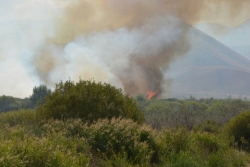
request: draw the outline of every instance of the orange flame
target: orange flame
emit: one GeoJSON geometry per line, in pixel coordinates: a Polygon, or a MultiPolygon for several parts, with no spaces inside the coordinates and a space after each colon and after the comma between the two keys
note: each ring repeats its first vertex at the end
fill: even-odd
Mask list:
{"type": "Polygon", "coordinates": [[[158,94],[158,90],[155,92],[153,92],[147,91],[147,97],[149,100],[154,97],[154,96],[158,94]]]}

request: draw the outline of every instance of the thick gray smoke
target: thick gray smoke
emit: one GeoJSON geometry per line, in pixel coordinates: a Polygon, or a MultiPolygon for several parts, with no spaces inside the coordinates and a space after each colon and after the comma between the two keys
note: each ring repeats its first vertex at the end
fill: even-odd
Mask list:
{"type": "MultiPolygon", "coordinates": [[[[175,56],[180,56],[189,50],[189,42],[187,38],[189,27],[174,17],[177,17],[189,23],[193,23],[200,19],[202,10],[205,5],[214,4],[213,1],[207,1],[193,0],[189,1],[183,0],[179,1],[169,0],[151,0],[147,1],[143,0],[94,0],[90,1],[84,0],[76,0],[69,5],[62,14],[64,21],[58,22],[55,37],[48,42],[54,46],[47,48],[35,60],[38,73],[41,79],[47,83],[55,83],[58,76],[62,77],[62,73],[76,81],[80,77],[83,79],[89,79],[93,78],[99,81],[107,82],[123,89],[127,94],[134,95],[148,91],[162,90],[167,83],[164,79],[163,72],[175,56]],[[173,14],[173,17],[168,16],[173,14]],[[67,24],[73,25],[72,27],[67,24]],[[59,57],[57,55],[61,53],[59,57]]],[[[234,8],[226,7],[230,11],[242,8],[243,2],[239,5],[232,2],[229,2],[235,4],[234,8]]],[[[220,2],[225,6],[227,5],[220,2]]]]}
{"type": "MultiPolygon", "coordinates": [[[[5,90],[10,90],[9,85],[26,80],[25,85],[22,90],[26,91],[26,88],[38,83],[44,83],[52,87],[61,80],[71,79],[77,81],[80,79],[94,79],[98,81],[107,82],[123,89],[127,94],[134,95],[148,91],[165,90],[164,85],[169,85],[169,80],[163,77],[163,73],[171,62],[176,56],[180,56],[187,52],[190,48],[188,36],[189,24],[194,24],[200,21],[213,21],[227,25],[235,25],[249,18],[249,0],[243,0],[239,1],[231,0],[221,0],[218,4],[218,0],[105,0],[69,0],[59,1],[47,0],[43,1],[35,0],[18,0],[20,4],[12,7],[11,3],[18,1],[16,0],[4,0],[5,9],[15,11],[16,17],[25,17],[32,20],[39,17],[39,21],[34,22],[27,21],[27,23],[22,21],[22,26],[18,23],[14,26],[3,31],[3,34],[14,34],[7,32],[13,28],[21,32],[14,35],[5,35],[0,47],[0,60],[4,62],[4,66],[0,66],[1,71],[7,71],[9,65],[12,70],[11,74],[20,73],[15,77],[15,83],[10,79],[2,79],[6,82],[0,82],[1,87],[6,87],[5,90]],[[50,19],[49,21],[40,21],[50,19]]],[[[6,20],[5,16],[11,16],[8,12],[4,11],[4,15],[0,16],[0,20],[6,20]]],[[[0,73],[1,78],[6,78],[10,74],[0,73]]],[[[1,94],[11,94],[2,90],[1,94]]],[[[23,20],[28,20],[25,18],[20,18],[23,20]]]]}
{"type": "Polygon", "coordinates": [[[147,90],[154,91],[158,89],[161,90],[164,80],[162,70],[168,67],[168,62],[171,62],[174,56],[181,55],[189,49],[189,46],[185,35],[184,35],[187,28],[179,21],[170,17],[158,17],[147,20],[142,26],[131,28],[132,29],[121,28],[112,31],[108,30],[104,30],[97,32],[93,32],[86,35],[82,35],[66,44],[63,48],[59,45],[56,47],[51,47],[43,51],[44,55],[39,55],[35,62],[38,62],[36,70],[37,69],[39,76],[47,83],[53,83],[60,79],[59,77],[67,78],[67,76],[74,80],[78,80],[80,76],[83,79],[89,79],[94,78],[95,80],[107,82],[123,89],[127,94],[134,95],[141,93],[145,93],[147,90]],[[52,51],[49,53],[45,53],[48,51],[52,51]]]}

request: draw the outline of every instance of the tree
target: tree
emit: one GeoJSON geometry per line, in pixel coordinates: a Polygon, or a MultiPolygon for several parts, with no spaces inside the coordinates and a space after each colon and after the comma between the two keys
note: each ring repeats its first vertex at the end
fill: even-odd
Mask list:
{"type": "Polygon", "coordinates": [[[225,126],[225,130],[228,134],[233,135],[235,139],[238,144],[239,147],[243,147],[244,149],[248,149],[249,151],[250,137],[250,111],[246,111],[248,112],[244,112],[235,117],[225,126]]]}
{"type": "Polygon", "coordinates": [[[136,101],[142,101],[146,100],[145,95],[141,94],[138,94],[135,98],[136,101]]]}
{"type": "Polygon", "coordinates": [[[0,112],[4,112],[14,110],[18,110],[20,108],[21,104],[22,103],[18,103],[18,102],[14,97],[8,96],[3,95],[3,96],[0,97],[0,112]]]}
{"type": "Polygon", "coordinates": [[[144,115],[139,109],[134,99],[127,96],[123,95],[122,90],[105,83],[97,83],[94,81],[86,81],[80,80],[77,84],[69,80],[64,83],[62,82],[56,85],[55,91],[47,96],[44,104],[39,105],[37,109],[38,116],[47,119],[53,118],[54,119],[59,119],[78,118],[83,119],[91,123],[99,119],[106,118],[110,119],[114,117],[130,118],[136,122],[141,123],[144,121],[144,115]]]}
{"type": "Polygon", "coordinates": [[[2,95],[4,96],[0,96],[0,112],[6,112],[15,110],[24,109],[30,108],[30,102],[29,98],[25,98],[23,99],[10,96],[8,96],[2,95]]]}
{"type": "Polygon", "coordinates": [[[41,86],[35,87],[33,89],[33,93],[30,97],[30,105],[32,108],[36,108],[38,103],[39,102],[44,103],[45,97],[50,94],[51,94],[51,90],[46,87],[48,86],[44,85],[39,85],[41,86]]]}

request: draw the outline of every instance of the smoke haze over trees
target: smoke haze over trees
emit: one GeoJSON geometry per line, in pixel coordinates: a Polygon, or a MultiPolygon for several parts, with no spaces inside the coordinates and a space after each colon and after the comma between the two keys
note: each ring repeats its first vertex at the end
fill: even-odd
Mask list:
{"type": "MultiPolygon", "coordinates": [[[[1,71],[6,71],[11,67],[9,75],[16,75],[15,82],[21,81],[24,77],[28,81],[15,89],[21,96],[25,96],[25,92],[20,91],[29,86],[31,95],[31,88],[39,83],[44,83],[52,87],[61,80],[65,80],[70,78],[77,81],[80,77],[85,80],[93,78],[99,81],[107,82],[123,89],[127,94],[134,95],[148,91],[166,90],[170,83],[169,78],[164,78],[163,72],[167,70],[169,65],[174,58],[185,54],[190,48],[189,40],[187,36],[189,29],[182,21],[190,24],[194,24],[201,21],[212,21],[221,23],[227,25],[236,25],[247,19],[249,15],[249,4],[247,0],[236,1],[230,0],[223,0],[219,3],[214,0],[194,0],[188,1],[184,0],[178,1],[169,0],[145,1],[141,0],[131,1],[100,0],[86,1],[44,1],[42,2],[26,0],[19,1],[18,5],[14,6],[12,1],[4,1],[4,16],[0,17],[1,24],[4,24],[1,29],[3,40],[0,44],[1,48],[0,52],[1,64],[1,71]],[[20,21],[12,23],[3,21],[16,19],[20,21]],[[12,35],[12,30],[19,33],[12,35]],[[16,11],[9,15],[8,11],[16,11]],[[15,13],[22,13],[22,17],[17,14],[15,13]],[[31,12],[32,16],[27,13],[31,12]]],[[[12,95],[12,90],[8,89],[14,79],[7,79],[0,82],[1,87],[5,87],[4,91],[0,93],[12,95]]],[[[1,73],[0,78],[7,78],[6,73],[1,73]]]]}

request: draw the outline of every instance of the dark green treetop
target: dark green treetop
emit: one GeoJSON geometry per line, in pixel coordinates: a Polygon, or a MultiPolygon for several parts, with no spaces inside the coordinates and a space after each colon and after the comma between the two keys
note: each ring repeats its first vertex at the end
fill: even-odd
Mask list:
{"type": "Polygon", "coordinates": [[[46,119],[51,119],[49,118],[58,119],[79,118],[91,123],[99,119],[106,118],[110,119],[114,117],[129,118],[139,123],[144,123],[144,116],[138,107],[134,99],[126,95],[123,95],[122,90],[110,85],[105,83],[97,82],[91,80],[87,81],[80,80],[77,84],[69,80],[64,83],[62,82],[56,85],[55,91],[46,97],[44,104],[39,105],[37,111],[39,116],[46,119]]]}

